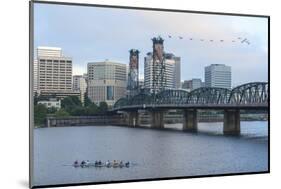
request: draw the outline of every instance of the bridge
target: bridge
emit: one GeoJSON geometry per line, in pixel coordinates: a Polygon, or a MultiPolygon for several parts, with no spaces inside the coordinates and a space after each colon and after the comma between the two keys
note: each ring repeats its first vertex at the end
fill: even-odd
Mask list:
{"type": "Polygon", "coordinates": [[[171,109],[179,109],[183,110],[183,130],[197,131],[197,110],[201,109],[214,110],[224,110],[224,117],[223,128],[224,134],[240,134],[240,110],[268,110],[269,95],[268,92],[268,82],[251,82],[236,87],[231,90],[223,88],[205,87],[199,88],[189,92],[179,89],[166,89],[156,94],[152,94],[147,90],[143,90],[138,94],[132,97],[125,97],[118,100],[114,105],[111,111],[114,112],[124,112],[128,114],[128,126],[137,126],[139,119],[139,110],[145,110],[149,112],[151,116],[151,127],[156,128],[164,128],[164,112],[171,109]]]}

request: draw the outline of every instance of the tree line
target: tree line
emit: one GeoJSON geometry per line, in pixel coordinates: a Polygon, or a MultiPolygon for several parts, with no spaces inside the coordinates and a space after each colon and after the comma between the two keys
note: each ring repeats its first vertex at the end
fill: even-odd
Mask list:
{"type": "Polygon", "coordinates": [[[99,105],[96,104],[92,102],[91,101],[85,93],[84,101],[84,105],[77,96],[68,96],[61,100],[61,107],[62,108],[58,109],[54,107],[48,108],[45,105],[37,103],[41,100],[47,100],[42,97],[35,95],[34,100],[34,117],[35,125],[41,125],[45,123],[45,120],[47,116],[61,117],[76,116],[83,116],[104,115],[108,110],[108,106],[106,102],[100,102],[99,105]]]}

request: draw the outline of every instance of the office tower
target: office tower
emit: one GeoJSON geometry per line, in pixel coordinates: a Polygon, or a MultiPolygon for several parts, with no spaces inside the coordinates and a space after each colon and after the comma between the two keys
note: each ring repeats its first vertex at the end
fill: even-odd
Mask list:
{"type": "Polygon", "coordinates": [[[38,73],[38,90],[41,92],[52,92],[67,91],[72,89],[72,58],[63,56],[61,50],[61,48],[47,47],[38,47],[37,49],[38,73]]]}
{"type": "Polygon", "coordinates": [[[79,92],[80,94],[80,98],[82,103],[84,104],[84,97],[86,92],[87,86],[86,75],[74,75],[73,78],[73,88],[72,86],[73,91],[79,92]]]}
{"type": "Polygon", "coordinates": [[[33,91],[34,93],[37,92],[38,88],[38,62],[36,58],[33,63],[33,74],[34,72],[33,77],[33,91]]]}
{"type": "Polygon", "coordinates": [[[62,57],[62,49],[57,47],[47,47],[39,46],[37,49],[37,56],[40,57],[62,57]]]}
{"type": "Polygon", "coordinates": [[[98,104],[103,101],[107,102],[108,105],[111,106],[119,99],[126,95],[127,77],[127,65],[122,63],[112,62],[107,60],[103,62],[92,62],[88,63],[87,69],[88,79],[88,96],[91,101],[98,104]]]}
{"type": "Polygon", "coordinates": [[[185,80],[183,83],[182,88],[188,90],[186,91],[191,91],[204,86],[202,85],[203,83],[200,78],[194,78],[190,80],[185,80]]]}
{"type": "Polygon", "coordinates": [[[166,89],[177,88],[175,89],[180,88],[181,83],[180,79],[181,73],[180,75],[181,70],[180,65],[181,62],[180,57],[176,57],[174,54],[170,53],[166,53],[164,50],[164,40],[160,37],[155,37],[152,39],[153,43],[153,50],[151,54],[151,52],[147,53],[147,55],[144,59],[144,86],[145,88],[149,88],[151,93],[157,93],[162,90],[166,89]]]}
{"type": "Polygon", "coordinates": [[[212,64],[209,66],[205,67],[205,86],[208,87],[215,87],[231,89],[231,67],[223,64],[212,64]]]}
{"type": "MultiPolygon", "coordinates": [[[[181,75],[181,62],[180,57],[177,57],[171,53],[165,53],[163,63],[165,68],[163,72],[163,79],[164,85],[164,89],[176,89],[180,88],[181,83],[180,79],[181,75]]],[[[156,64],[155,68],[156,70],[157,71],[153,72],[153,60],[152,53],[147,53],[147,55],[144,60],[144,87],[152,89],[153,87],[153,73],[156,74],[160,73],[159,72],[160,66],[156,64]]],[[[155,81],[157,82],[156,83],[154,87],[156,87],[156,91],[160,91],[161,86],[160,83],[160,79],[155,81]]]]}

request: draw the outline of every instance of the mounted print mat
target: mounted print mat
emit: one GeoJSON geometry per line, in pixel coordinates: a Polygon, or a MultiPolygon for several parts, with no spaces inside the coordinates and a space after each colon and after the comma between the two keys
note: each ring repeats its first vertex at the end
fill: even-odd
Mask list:
{"type": "Polygon", "coordinates": [[[154,180],[259,173],[269,173],[269,27],[269,16],[202,12],[178,10],[81,4],[31,1],[30,6],[30,187],[45,187],[154,180]]]}

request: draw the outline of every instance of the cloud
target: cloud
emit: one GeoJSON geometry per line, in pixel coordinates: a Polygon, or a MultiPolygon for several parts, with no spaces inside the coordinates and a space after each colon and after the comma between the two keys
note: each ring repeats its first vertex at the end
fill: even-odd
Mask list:
{"type": "Polygon", "coordinates": [[[84,66],[82,66],[78,64],[73,64],[73,73],[71,74],[76,75],[84,75],[82,74],[87,73],[87,68],[84,66]]]}
{"type": "Polygon", "coordinates": [[[158,35],[162,35],[165,39],[164,43],[166,52],[171,52],[181,57],[182,63],[181,79],[204,78],[204,67],[212,63],[222,63],[232,66],[234,83],[244,82],[266,78],[268,73],[267,66],[267,58],[268,54],[267,43],[267,20],[263,18],[230,16],[184,13],[149,11],[100,8],[87,7],[43,5],[35,12],[35,45],[60,46],[66,55],[73,57],[73,72],[80,74],[86,72],[87,62],[109,59],[128,64],[129,49],[135,48],[140,50],[140,75],[143,75],[143,64],[146,53],[152,51],[152,43],[151,38],[158,35]],[[251,45],[242,44],[238,41],[238,37],[247,38],[251,43],[251,45]],[[182,41],[177,37],[182,36],[182,41]],[[225,42],[219,42],[222,38],[225,42]],[[167,37],[172,34],[172,38],[167,37]],[[199,40],[204,38],[204,42],[199,40]],[[253,74],[248,74],[249,70],[253,74]],[[234,44],[231,40],[235,40],[234,44]],[[192,38],[195,40],[188,40],[192,38]]]}

